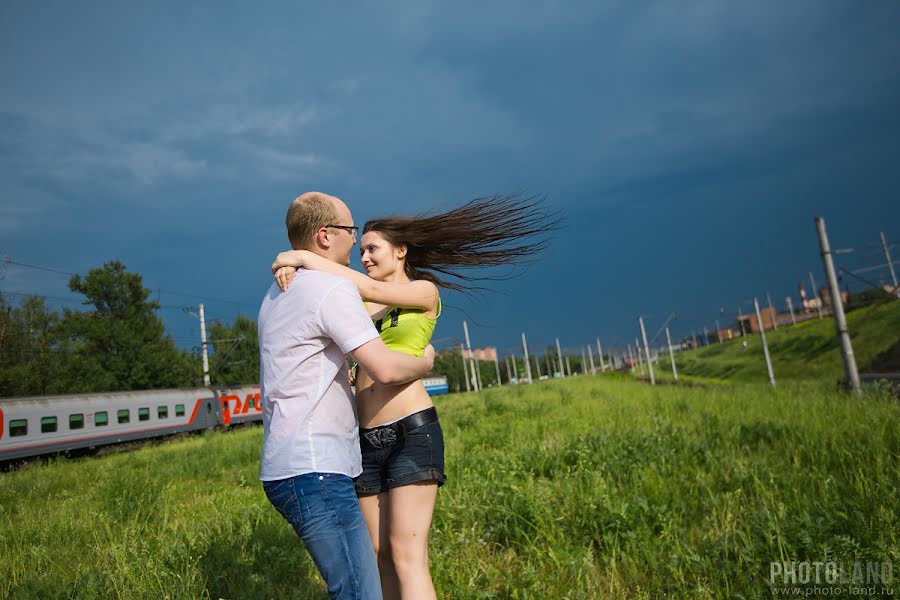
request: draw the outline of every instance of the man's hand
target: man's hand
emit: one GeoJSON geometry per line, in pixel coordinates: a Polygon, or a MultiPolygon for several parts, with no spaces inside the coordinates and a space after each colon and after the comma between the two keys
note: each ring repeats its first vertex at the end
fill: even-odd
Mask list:
{"type": "Polygon", "coordinates": [[[297,269],[293,267],[285,266],[277,269],[274,274],[275,276],[275,280],[281,290],[286,291],[296,274],[297,269]]]}
{"type": "Polygon", "coordinates": [[[428,370],[433,369],[436,353],[434,347],[429,343],[424,350],[423,358],[428,361],[428,370]]]}

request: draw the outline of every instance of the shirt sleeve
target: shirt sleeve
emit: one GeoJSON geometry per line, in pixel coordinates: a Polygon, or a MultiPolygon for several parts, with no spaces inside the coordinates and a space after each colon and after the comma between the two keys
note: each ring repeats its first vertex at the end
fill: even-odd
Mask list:
{"type": "Polygon", "coordinates": [[[379,335],[363,305],[361,298],[357,289],[350,280],[343,280],[331,289],[323,298],[320,310],[320,316],[324,332],[338,345],[342,352],[346,354],[373,339],[379,335]]]}

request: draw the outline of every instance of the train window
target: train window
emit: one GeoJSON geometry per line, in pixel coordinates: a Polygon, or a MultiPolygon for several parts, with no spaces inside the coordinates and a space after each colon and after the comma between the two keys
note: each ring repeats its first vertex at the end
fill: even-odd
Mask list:
{"type": "Polygon", "coordinates": [[[163,419],[167,418],[168,414],[168,407],[166,406],[159,406],[158,409],[158,417],[159,419],[163,419]]]}
{"type": "Polygon", "coordinates": [[[130,411],[127,409],[121,409],[117,411],[118,423],[124,423],[128,423],[130,420],[130,411]]]}
{"type": "Polygon", "coordinates": [[[10,437],[14,437],[27,435],[27,419],[18,419],[14,420],[11,420],[9,424],[9,433],[10,437]]]}
{"type": "Polygon", "coordinates": [[[44,433],[57,432],[57,417],[41,417],[41,432],[44,433]]]}
{"type": "Polygon", "coordinates": [[[94,420],[95,426],[106,426],[108,423],[108,415],[107,411],[99,411],[101,412],[96,412],[94,416],[94,420]]]}
{"type": "Polygon", "coordinates": [[[69,430],[82,429],[84,426],[84,414],[70,414],[69,419],[69,430]]]}
{"type": "Polygon", "coordinates": [[[185,415],[185,405],[183,404],[176,404],[175,409],[175,414],[178,418],[185,415]]]}
{"type": "Polygon", "coordinates": [[[146,408],[139,408],[139,419],[140,421],[144,421],[149,420],[150,416],[149,412],[149,408],[144,407],[146,408]]]}

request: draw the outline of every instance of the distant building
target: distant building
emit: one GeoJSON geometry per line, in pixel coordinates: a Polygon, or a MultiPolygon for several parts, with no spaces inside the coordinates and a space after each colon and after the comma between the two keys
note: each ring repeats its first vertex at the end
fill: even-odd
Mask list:
{"type": "Polygon", "coordinates": [[[474,349],[470,352],[465,349],[463,354],[465,358],[469,359],[473,358],[480,361],[493,361],[497,360],[497,348],[490,346],[478,349],[474,349]]]}

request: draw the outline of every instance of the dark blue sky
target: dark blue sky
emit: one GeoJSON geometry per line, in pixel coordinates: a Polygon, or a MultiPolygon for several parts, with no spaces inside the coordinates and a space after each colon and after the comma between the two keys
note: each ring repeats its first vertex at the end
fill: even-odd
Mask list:
{"type": "MultiPolygon", "coordinates": [[[[846,268],[883,263],[875,246],[880,230],[900,242],[900,4],[892,0],[816,2],[498,2],[463,8],[445,3],[357,3],[350,9],[307,3],[145,3],[3,3],[0,13],[0,253],[15,261],[82,273],[115,257],[144,276],[147,287],[204,296],[209,316],[230,320],[238,311],[254,316],[270,279],[268,267],[276,252],[287,246],[282,217],[291,198],[314,188],[346,199],[359,223],[373,216],[446,208],[477,196],[515,192],[544,194],[567,224],[538,264],[479,299],[446,293],[447,310],[435,336],[460,337],[463,314],[469,315],[473,344],[513,348],[523,330],[536,347],[558,337],[573,349],[601,336],[611,347],[635,339],[638,313],[647,314],[651,333],[674,311],[673,335],[685,335],[768,290],[781,305],[811,269],[823,281],[813,217],[825,215],[834,246],[859,249],[840,258],[846,268]]],[[[70,298],[64,276],[5,264],[0,290],[70,298]]],[[[170,307],[162,312],[177,343],[191,346],[199,336],[196,320],[170,307]]],[[[194,305],[198,300],[162,292],[165,306],[194,305]]]]}

